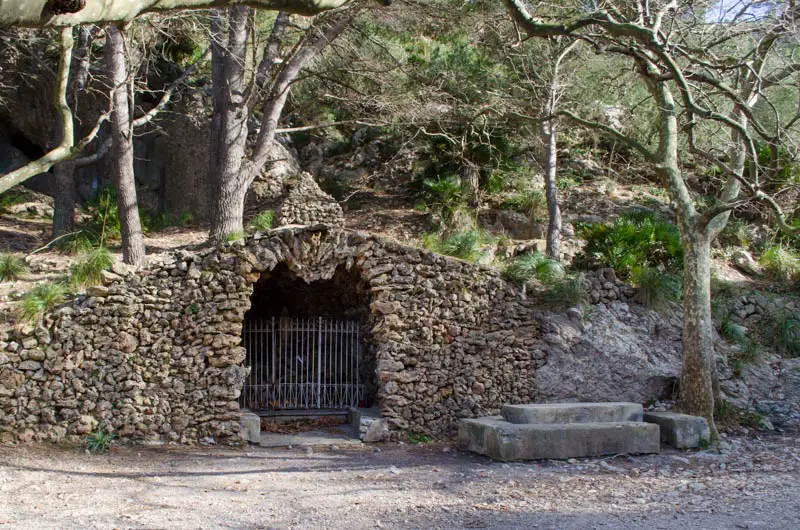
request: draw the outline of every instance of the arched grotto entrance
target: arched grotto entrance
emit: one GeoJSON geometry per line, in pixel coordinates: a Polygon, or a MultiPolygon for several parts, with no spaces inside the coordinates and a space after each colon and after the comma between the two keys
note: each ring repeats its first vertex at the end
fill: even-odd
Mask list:
{"type": "Polygon", "coordinates": [[[247,352],[245,365],[250,368],[240,399],[240,406],[264,416],[295,414],[343,412],[352,407],[369,407],[375,398],[375,363],[369,340],[369,291],[356,268],[338,267],[330,279],[308,283],[299,277],[283,263],[265,274],[254,285],[250,308],[243,321],[243,344],[247,352]]]}

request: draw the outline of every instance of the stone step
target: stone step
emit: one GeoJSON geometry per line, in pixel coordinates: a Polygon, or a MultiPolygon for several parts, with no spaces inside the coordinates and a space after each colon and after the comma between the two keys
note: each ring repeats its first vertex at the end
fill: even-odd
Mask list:
{"type": "Polygon", "coordinates": [[[641,404],[624,402],[608,402],[606,403],[564,403],[542,404],[522,404],[504,405],[501,412],[504,419],[510,423],[519,424],[560,424],[583,423],[612,422],[641,422],[643,417],[643,408],[641,404]]]}
{"type": "Polygon", "coordinates": [[[659,426],[651,423],[633,422],[616,422],[553,424],[515,424],[505,421],[500,417],[461,420],[459,427],[459,445],[461,449],[476,452],[500,461],[574,458],[615,454],[635,454],[656,453],[660,452],[660,435],[659,426]]]}
{"type": "Polygon", "coordinates": [[[691,449],[706,446],[710,441],[710,431],[708,423],[705,418],[672,412],[646,412],[643,420],[650,423],[659,424],[662,442],[666,443],[678,449],[691,449]]]}

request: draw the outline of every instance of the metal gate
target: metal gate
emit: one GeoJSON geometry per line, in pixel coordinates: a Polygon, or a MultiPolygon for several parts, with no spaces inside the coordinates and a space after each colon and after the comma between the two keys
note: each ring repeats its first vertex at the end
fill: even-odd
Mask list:
{"type": "Polygon", "coordinates": [[[247,351],[245,365],[251,368],[240,398],[240,405],[253,411],[268,412],[283,410],[322,409],[343,409],[364,404],[364,389],[361,376],[361,348],[358,322],[317,319],[273,318],[260,320],[245,320],[243,327],[243,344],[247,351]]]}

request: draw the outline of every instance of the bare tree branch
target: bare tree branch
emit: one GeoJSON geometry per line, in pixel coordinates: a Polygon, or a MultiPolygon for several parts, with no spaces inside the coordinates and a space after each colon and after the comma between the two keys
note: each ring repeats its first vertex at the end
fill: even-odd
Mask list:
{"type": "Polygon", "coordinates": [[[143,14],[182,10],[218,8],[241,6],[267,10],[284,11],[288,13],[309,16],[340,7],[352,0],[86,0],[85,5],[73,12],[57,9],[60,0],[3,0],[0,4],[0,26],[53,27],[65,27],[90,23],[127,22],[143,14]]]}

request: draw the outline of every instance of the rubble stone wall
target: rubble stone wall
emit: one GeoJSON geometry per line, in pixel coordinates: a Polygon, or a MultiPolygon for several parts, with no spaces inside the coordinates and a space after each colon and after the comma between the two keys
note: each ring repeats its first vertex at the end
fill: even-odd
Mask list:
{"type": "Polygon", "coordinates": [[[247,373],[240,333],[254,285],[261,275],[283,262],[305,282],[330,278],[338,266],[355,267],[370,289],[371,350],[376,355],[379,406],[394,432],[415,431],[437,435],[452,429],[458,418],[495,412],[503,403],[533,401],[535,393],[535,369],[544,362],[544,352],[534,353],[527,347],[539,332],[528,301],[493,270],[385,241],[373,236],[324,227],[276,230],[264,237],[197,252],[180,251],[173,262],[125,274],[107,274],[105,283],[46,316],[42,326],[8,332],[0,344],[0,441],[76,441],[99,426],[125,439],[177,441],[182,443],[239,441],[239,408],[237,400],[247,373]]]}

